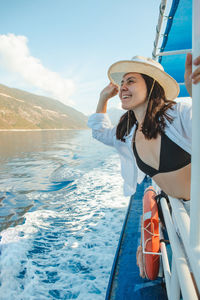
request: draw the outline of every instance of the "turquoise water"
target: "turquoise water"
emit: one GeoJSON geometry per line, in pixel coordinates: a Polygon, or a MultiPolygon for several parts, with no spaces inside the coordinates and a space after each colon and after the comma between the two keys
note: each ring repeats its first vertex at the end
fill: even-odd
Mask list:
{"type": "Polygon", "coordinates": [[[1,231],[0,252],[0,299],[36,299],[104,299],[114,256],[118,242],[129,199],[124,197],[122,193],[122,183],[118,156],[113,149],[103,145],[92,139],[90,131],[74,131],[11,132],[0,132],[0,225],[1,231]]]}

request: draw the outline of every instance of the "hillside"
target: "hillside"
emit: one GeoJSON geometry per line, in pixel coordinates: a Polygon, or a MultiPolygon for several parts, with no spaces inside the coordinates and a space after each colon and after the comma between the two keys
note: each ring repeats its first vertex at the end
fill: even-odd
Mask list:
{"type": "Polygon", "coordinates": [[[50,98],[29,93],[18,89],[10,88],[6,86],[0,84],[0,129],[83,129],[87,128],[87,118],[85,115],[69,106],[65,105],[59,101],[50,98]]]}

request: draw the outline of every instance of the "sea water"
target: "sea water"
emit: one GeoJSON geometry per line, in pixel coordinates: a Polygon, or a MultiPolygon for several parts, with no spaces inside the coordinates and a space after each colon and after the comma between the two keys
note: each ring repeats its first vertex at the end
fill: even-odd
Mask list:
{"type": "Polygon", "coordinates": [[[62,299],[77,299],[92,300],[104,299],[114,256],[120,235],[129,199],[124,197],[122,193],[122,180],[120,174],[120,165],[118,156],[114,149],[93,140],[89,130],[69,130],[71,131],[0,132],[0,252],[0,299],[13,300],[21,299],[25,300],[62,299]]]}

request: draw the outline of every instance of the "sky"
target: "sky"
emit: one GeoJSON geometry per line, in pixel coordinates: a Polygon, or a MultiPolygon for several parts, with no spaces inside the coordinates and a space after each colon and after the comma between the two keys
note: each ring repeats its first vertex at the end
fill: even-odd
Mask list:
{"type": "MultiPolygon", "coordinates": [[[[30,92],[54,98],[88,115],[95,111],[101,90],[108,84],[107,70],[111,64],[119,60],[130,59],[135,55],[139,55],[151,57],[156,33],[156,26],[158,21],[160,0],[56,0],[0,0],[1,5],[0,16],[0,83],[10,87],[22,89],[30,92]]],[[[120,102],[117,96],[109,102],[109,107],[120,107],[120,102]]]]}

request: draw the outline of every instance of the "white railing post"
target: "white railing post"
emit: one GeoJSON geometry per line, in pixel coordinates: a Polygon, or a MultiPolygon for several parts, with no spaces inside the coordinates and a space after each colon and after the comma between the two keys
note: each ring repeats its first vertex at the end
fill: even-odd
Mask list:
{"type": "Polygon", "coordinates": [[[170,300],[179,300],[180,298],[180,286],[177,272],[175,263],[174,254],[172,257],[172,264],[171,279],[171,283],[170,296],[170,300]]]}
{"type": "Polygon", "coordinates": [[[188,209],[184,208],[190,203],[186,202],[183,204],[180,200],[169,197],[170,202],[171,206],[173,212],[174,220],[178,229],[179,235],[182,241],[184,247],[183,247],[187,255],[187,259],[188,259],[191,270],[195,279],[196,284],[199,291],[200,291],[200,258],[197,251],[194,247],[191,247],[190,238],[190,223],[191,225],[190,219],[188,213],[188,209]]]}
{"type": "Polygon", "coordinates": [[[164,274],[166,286],[167,293],[168,299],[170,299],[170,295],[171,289],[170,291],[171,283],[171,274],[168,258],[166,247],[165,243],[163,242],[161,242],[160,248],[161,246],[162,259],[164,274]]]}
{"type": "MultiPolygon", "coordinates": [[[[200,117],[200,84],[196,85],[193,85],[192,90],[193,111],[192,128],[192,165],[191,188],[191,201],[190,216],[191,220],[190,224],[190,243],[192,247],[196,253],[199,259],[200,247],[200,195],[199,191],[200,185],[200,131],[199,127],[200,121],[199,123],[200,117]]],[[[192,26],[193,30],[192,37],[193,59],[200,55],[200,0],[193,0],[193,22],[192,26]]]]}
{"type": "Polygon", "coordinates": [[[167,0],[161,0],[161,3],[159,8],[160,10],[158,22],[156,29],[156,35],[154,43],[154,48],[152,54],[152,58],[155,59],[156,59],[156,54],[159,41],[161,33],[161,30],[163,22],[164,16],[167,0]]]}
{"type": "MultiPolygon", "coordinates": [[[[161,198],[161,205],[167,230],[174,259],[181,289],[183,298],[184,300],[187,299],[197,300],[198,298],[194,285],[191,275],[191,273],[187,261],[183,247],[180,242],[179,238],[176,232],[169,210],[167,203],[165,198],[161,198]]],[[[172,291],[170,290],[170,296],[171,298],[171,293],[172,291]]],[[[171,277],[172,279],[172,274],[171,277]]]]}

